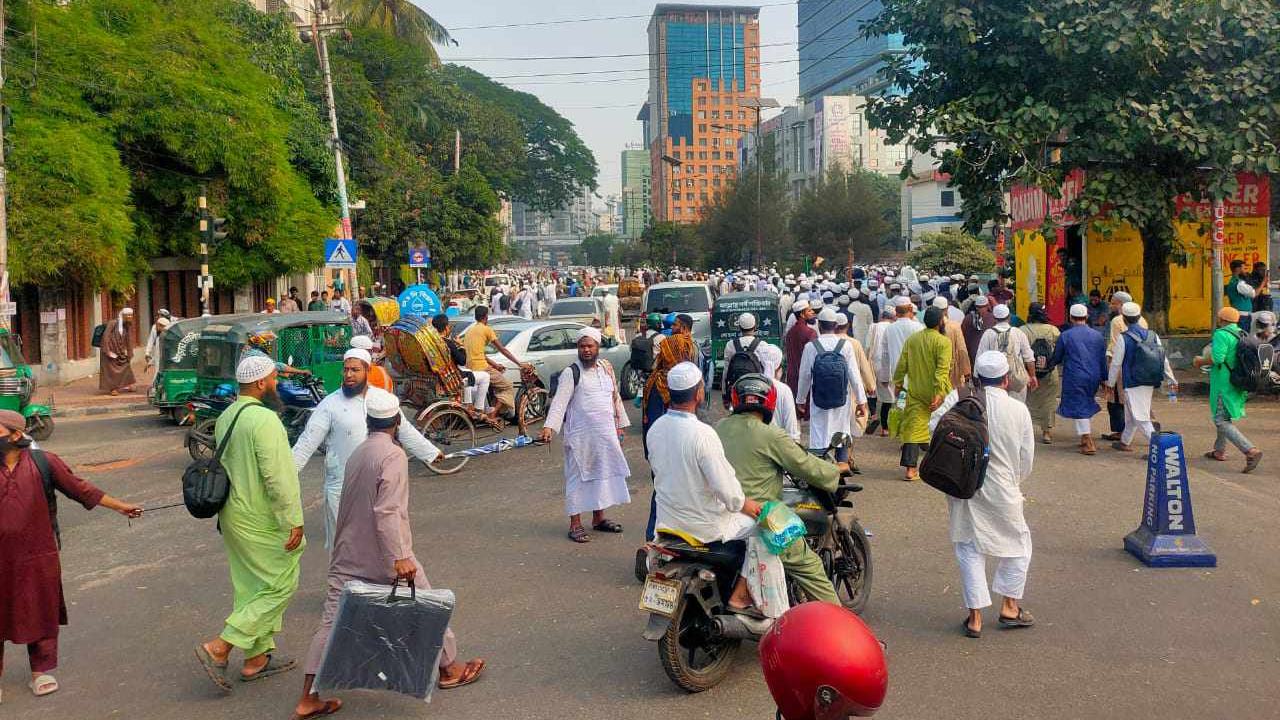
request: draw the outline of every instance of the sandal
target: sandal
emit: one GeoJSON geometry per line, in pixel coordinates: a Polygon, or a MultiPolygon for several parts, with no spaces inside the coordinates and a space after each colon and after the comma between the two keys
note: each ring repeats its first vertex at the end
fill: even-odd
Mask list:
{"type": "Polygon", "coordinates": [[[230,692],[233,686],[225,679],[224,672],[228,665],[226,660],[219,662],[210,654],[202,643],[195,648],[195,655],[209,678],[217,687],[225,692],[230,692]]]}
{"type": "Polygon", "coordinates": [[[243,682],[250,682],[294,669],[297,663],[292,659],[277,659],[273,654],[268,654],[266,664],[260,669],[250,675],[245,675],[241,672],[240,679],[243,682]]]}
{"type": "Polygon", "coordinates": [[[593,525],[593,529],[599,532],[618,533],[623,533],[623,528],[621,524],[613,520],[605,518],[600,522],[593,525]]]}
{"type": "Polygon", "coordinates": [[[295,713],[292,715],[290,720],[311,720],[315,718],[332,715],[338,712],[342,707],[342,700],[333,699],[324,701],[322,708],[303,715],[295,713]]]}
{"type": "Polygon", "coordinates": [[[42,674],[30,681],[29,686],[33,693],[37,697],[41,697],[49,695],[57,691],[59,687],[57,680],[51,674],[42,674]]]}
{"type": "Polygon", "coordinates": [[[963,632],[966,637],[976,639],[981,637],[981,629],[975,630],[970,626],[968,616],[962,622],[962,628],[963,632]]]}
{"type": "Polygon", "coordinates": [[[441,680],[438,684],[438,688],[444,690],[451,689],[471,684],[479,679],[485,667],[486,663],[483,659],[476,659],[466,663],[462,672],[457,679],[447,681],[441,680]]]}
{"type": "Polygon", "coordinates": [[[1001,614],[999,617],[999,623],[1002,627],[1012,629],[1030,627],[1034,625],[1035,621],[1034,617],[1024,609],[1020,608],[1017,617],[1008,617],[1001,614]]]}
{"type": "Polygon", "coordinates": [[[586,543],[590,541],[590,536],[583,526],[579,525],[570,529],[567,534],[569,539],[577,543],[586,543]]]}
{"type": "Polygon", "coordinates": [[[1221,453],[1211,450],[1202,455],[1207,459],[1223,462],[1228,461],[1225,452],[1221,453]]]}

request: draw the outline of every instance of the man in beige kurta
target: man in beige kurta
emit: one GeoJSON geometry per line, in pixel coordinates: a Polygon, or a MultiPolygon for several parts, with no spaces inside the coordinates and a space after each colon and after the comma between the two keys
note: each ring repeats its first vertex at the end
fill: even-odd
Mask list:
{"type": "MultiPolygon", "coordinates": [[[[961,324],[963,322],[954,322],[949,314],[944,316],[946,320],[945,324],[945,336],[951,341],[952,353],[952,360],[950,370],[950,379],[952,388],[962,387],[968,380],[972,373],[972,368],[969,354],[961,324]]],[[[946,298],[938,297],[933,300],[933,306],[937,307],[947,313],[949,304],[946,298]]]]}

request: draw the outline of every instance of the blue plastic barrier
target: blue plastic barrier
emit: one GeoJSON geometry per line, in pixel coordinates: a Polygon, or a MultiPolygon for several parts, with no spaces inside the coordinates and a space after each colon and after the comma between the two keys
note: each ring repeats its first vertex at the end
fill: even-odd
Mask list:
{"type": "Polygon", "coordinates": [[[1217,557],[1196,534],[1182,439],[1178,433],[1161,432],[1152,439],[1148,458],[1147,481],[1141,524],[1137,529],[1124,538],[1124,548],[1147,565],[1154,567],[1216,567],[1217,557]]]}

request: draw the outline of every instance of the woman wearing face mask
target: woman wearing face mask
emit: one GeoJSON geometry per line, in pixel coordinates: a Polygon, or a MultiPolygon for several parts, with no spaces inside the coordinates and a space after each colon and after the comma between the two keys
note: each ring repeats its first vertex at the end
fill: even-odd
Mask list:
{"type": "Polygon", "coordinates": [[[56,692],[59,684],[50,673],[56,668],[59,626],[67,624],[67,613],[61,583],[56,511],[49,501],[54,489],[88,509],[103,506],[133,519],[142,515],[142,508],[107,495],[94,485],[74,475],[64,461],[54,455],[31,447],[31,437],[24,435],[25,419],[14,411],[0,410],[0,590],[0,675],[3,675],[3,646],[5,642],[27,645],[31,674],[30,689],[38,698],[56,692]]]}

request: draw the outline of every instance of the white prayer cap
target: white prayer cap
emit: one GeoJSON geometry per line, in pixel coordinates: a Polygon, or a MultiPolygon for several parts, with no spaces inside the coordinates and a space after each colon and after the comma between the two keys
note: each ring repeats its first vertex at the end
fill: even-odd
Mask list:
{"type": "Polygon", "coordinates": [[[834,308],[830,307],[824,307],[822,311],[819,313],[818,318],[819,322],[828,323],[835,323],[838,319],[838,315],[834,308]]]}
{"type": "Polygon", "coordinates": [[[994,350],[989,350],[978,355],[974,363],[974,372],[981,377],[989,379],[997,379],[1003,377],[1009,373],[1009,363],[1004,353],[994,350]]]}
{"type": "Polygon", "coordinates": [[[743,330],[750,330],[755,328],[757,324],[757,321],[754,315],[750,313],[742,313],[737,317],[736,325],[743,330]]]}
{"type": "Polygon", "coordinates": [[[911,305],[911,301],[909,297],[903,296],[897,296],[892,299],[892,305],[895,307],[902,307],[911,305]]]}
{"type": "Polygon", "coordinates": [[[359,335],[351,338],[351,347],[371,351],[374,345],[372,338],[367,335],[359,335]]]}
{"type": "Polygon", "coordinates": [[[370,387],[367,391],[365,397],[365,409],[368,416],[377,419],[387,419],[395,417],[400,411],[400,402],[397,396],[380,388],[370,387]]]}
{"type": "Polygon", "coordinates": [[[949,305],[948,301],[945,297],[941,296],[936,296],[932,301],[932,305],[940,309],[946,309],[949,305]]]}
{"type": "Polygon", "coordinates": [[[597,344],[601,344],[603,337],[601,331],[593,327],[586,326],[580,329],[577,334],[576,338],[576,342],[580,342],[585,338],[590,338],[597,344]]]}
{"type": "Polygon", "coordinates": [[[978,295],[975,299],[973,304],[980,307],[987,306],[989,303],[988,298],[984,295],[978,295]]]}
{"type": "Polygon", "coordinates": [[[851,300],[849,296],[843,294],[836,298],[836,303],[839,305],[846,306],[850,304],[851,300]]]}
{"type": "Polygon", "coordinates": [[[1134,302],[1129,301],[1124,303],[1121,309],[1122,315],[1126,317],[1141,317],[1141,306],[1134,302]]]}
{"type": "Polygon", "coordinates": [[[269,357],[265,355],[253,354],[245,357],[238,363],[236,371],[236,379],[239,384],[250,384],[268,377],[276,370],[275,362],[269,357]]]}
{"type": "Polygon", "coordinates": [[[797,312],[808,309],[810,308],[810,304],[807,299],[802,299],[794,302],[792,306],[792,311],[797,312]]]}
{"type": "Polygon", "coordinates": [[[998,320],[1006,319],[1010,317],[1010,312],[1008,306],[1004,304],[997,304],[992,310],[993,316],[998,320]]]}
{"type": "Polygon", "coordinates": [[[669,389],[677,391],[687,390],[694,387],[703,381],[702,371],[694,364],[686,361],[678,364],[668,371],[667,378],[667,384],[669,389]]]}
{"type": "Polygon", "coordinates": [[[1131,302],[1133,299],[1129,293],[1125,291],[1117,291],[1112,294],[1112,299],[1118,302],[1123,303],[1131,302]]]}
{"type": "Polygon", "coordinates": [[[1070,316],[1074,318],[1086,318],[1088,315],[1088,310],[1086,305],[1077,303],[1071,306],[1069,312],[1070,316]]]}
{"type": "Polygon", "coordinates": [[[120,312],[121,315],[130,316],[134,314],[134,310],[130,307],[124,307],[120,312]]]}
{"type": "Polygon", "coordinates": [[[837,327],[845,327],[849,326],[850,322],[848,316],[844,313],[837,313],[836,317],[836,321],[837,327]]]}
{"type": "Polygon", "coordinates": [[[349,359],[356,359],[362,362],[367,366],[372,366],[372,357],[368,350],[357,348],[353,348],[345,351],[343,358],[344,362],[349,359]]]}
{"type": "Polygon", "coordinates": [[[858,289],[854,288],[848,291],[848,296],[851,300],[855,300],[860,297],[861,293],[858,289]]]}

